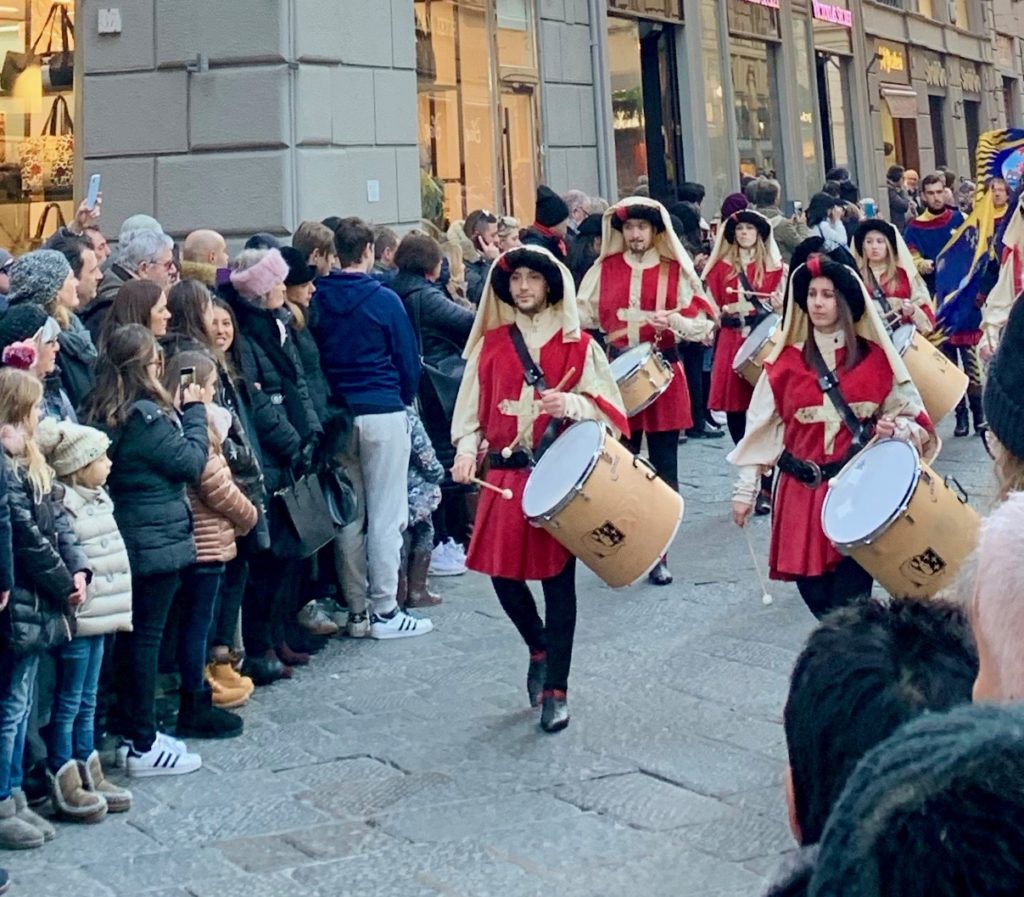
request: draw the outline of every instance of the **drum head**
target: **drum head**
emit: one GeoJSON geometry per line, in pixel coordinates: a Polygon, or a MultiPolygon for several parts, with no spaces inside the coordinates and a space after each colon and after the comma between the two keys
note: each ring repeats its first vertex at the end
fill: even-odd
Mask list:
{"type": "Polygon", "coordinates": [[[642,365],[652,352],[652,345],[648,343],[643,343],[622,353],[610,362],[610,366],[613,377],[617,382],[627,377],[642,365]]]}
{"type": "Polygon", "coordinates": [[[581,421],[570,426],[548,449],[529,476],[524,492],[522,505],[525,516],[535,518],[544,516],[561,503],[571,491],[589,472],[603,444],[604,432],[602,425],[595,421],[581,421]]]}
{"type": "Polygon", "coordinates": [[[740,367],[753,357],[770,337],[779,325],[781,317],[777,314],[771,313],[752,330],[737,351],[734,360],[734,367],[740,367]]]}
{"type": "Polygon", "coordinates": [[[851,545],[871,537],[882,529],[900,512],[916,484],[919,469],[917,452],[910,444],[896,440],[885,440],[868,447],[849,463],[835,479],[827,495],[822,511],[822,527],[829,540],[838,545],[851,545]]]}
{"type": "Polygon", "coordinates": [[[898,353],[902,356],[912,344],[915,332],[914,325],[903,325],[892,332],[892,341],[898,353]]]}

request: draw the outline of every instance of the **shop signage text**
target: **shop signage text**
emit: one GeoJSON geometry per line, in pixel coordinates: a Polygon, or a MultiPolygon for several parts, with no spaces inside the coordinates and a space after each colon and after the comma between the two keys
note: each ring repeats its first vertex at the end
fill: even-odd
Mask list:
{"type": "Polygon", "coordinates": [[[964,66],[961,69],[961,86],[963,91],[971,93],[982,93],[982,80],[977,69],[964,66]]]}
{"type": "Polygon", "coordinates": [[[949,82],[947,71],[941,62],[936,59],[926,59],[924,63],[924,79],[926,84],[930,87],[947,87],[949,82]]]}
{"type": "Polygon", "coordinates": [[[906,71],[906,60],[902,50],[895,49],[885,45],[879,44],[877,48],[880,64],[879,69],[886,74],[891,74],[897,72],[901,73],[906,71]]]}
{"type": "Polygon", "coordinates": [[[746,1],[754,4],[774,9],[780,9],[780,0],[748,0],[746,1]]]}
{"type": "Polygon", "coordinates": [[[813,1],[813,18],[826,22],[848,28],[852,28],[853,24],[853,20],[852,11],[844,8],[827,3],[813,1]]]}

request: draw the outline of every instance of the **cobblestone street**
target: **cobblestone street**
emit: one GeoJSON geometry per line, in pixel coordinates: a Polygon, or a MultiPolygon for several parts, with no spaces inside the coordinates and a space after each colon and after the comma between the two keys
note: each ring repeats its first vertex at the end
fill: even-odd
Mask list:
{"type": "MultiPolygon", "coordinates": [[[[234,741],[196,743],[205,767],[191,776],[136,780],[134,811],[93,826],[60,825],[57,840],[40,850],[0,857],[14,879],[15,894],[30,897],[201,897],[298,895],[400,897],[605,897],[753,897],[791,843],[782,789],[785,749],[780,719],[790,667],[812,621],[792,587],[772,583],[775,604],[764,606],[743,536],[728,519],[732,471],[724,460],[728,439],[683,446],[680,464],[687,513],[670,560],[677,582],[666,589],[644,585],[614,593],[581,568],[579,625],[570,694],[572,724],[563,734],[545,736],[525,703],[526,654],[484,578],[474,575],[436,581],[446,600],[432,615],[438,631],[428,637],[387,643],[336,639],[291,681],[260,690],[245,710],[246,733],[234,741]]],[[[938,472],[959,478],[982,513],[991,493],[989,464],[978,438],[952,440],[948,423],[938,472]]],[[[769,524],[758,517],[750,535],[763,565],[769,524]]]]}

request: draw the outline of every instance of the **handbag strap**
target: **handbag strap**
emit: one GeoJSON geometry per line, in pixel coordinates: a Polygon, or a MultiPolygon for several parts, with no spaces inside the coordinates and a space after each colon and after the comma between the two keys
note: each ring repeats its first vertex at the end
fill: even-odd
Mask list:
{"type": "Polygon", "coordinates": [[[73,135],[74,131],[73,120],[66,100],[63,95],[58,95],[54,100],[41,131],[41,136],[58,136],[73,135]],[[58,115],[61,121],[58,127],[58,115]]]}
{"type": "Polygon", "coordinates": [[[57,12],[61,11],[67,16],[67,12],[66,8],[58,4],[53,4],[50,9],[42,27],[38,35],[30,48],[30,55],[50,55],[52,51],[57,12]],[[37,49],[43,38],[48,35],[48,42],[46,51],[42,54],[37,54],[37,49]]]}
{"type": "Polygon", "coordinates": [[[54,202],[50,202],[44,208],[36,228],[35,235],[35,240],[41,241],[51,210],[56,210],[59,223],[58,227],[66,227],[66,222],[63,213],[58,203],[54,202]]]}
{"type": "Polygon", "coordinates": [[[867,427],[861,423],[841,392],[838,377],[826,364],[816,344],[812,333],[808,336],[810,357],[817,376],[817,385],[839,414],[845,426],[853,436],[853,451],[859,450],[866,444],[869,438],[867,427]]]}
{"type": "Polygon", "coordinates": [[[72,51],[71,42],[75,38],[74,24],[71,20],[67,6],[63,5],[60,7],[61,27],[61,48],[63,52],[68,52],[72,51]]]}

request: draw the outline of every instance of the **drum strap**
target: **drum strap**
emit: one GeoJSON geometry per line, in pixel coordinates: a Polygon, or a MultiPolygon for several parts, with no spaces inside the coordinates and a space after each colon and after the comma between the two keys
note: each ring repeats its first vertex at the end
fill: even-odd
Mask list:
{"type": "Polygon", "coordinates": [[[870,435],[866,426],[860,422],[842,393],[839,384],[839,380],[835,372],[829,369],[813,339],[813,334],[809,334],[809,349],[812,362],[817,378],[817,385],[839,414],[844,424],[853,436],[852,452],[858,451],[868,442],[870,435]]]}
{"type": "Polygon", "coordinates": [[[656,302],[655,307],[657,311],[663,311],[666,305],[669,280],[669,274],[670,266],[667,260],[662,259],[659,266],[658,280],[656,294],[656,302]]]}

